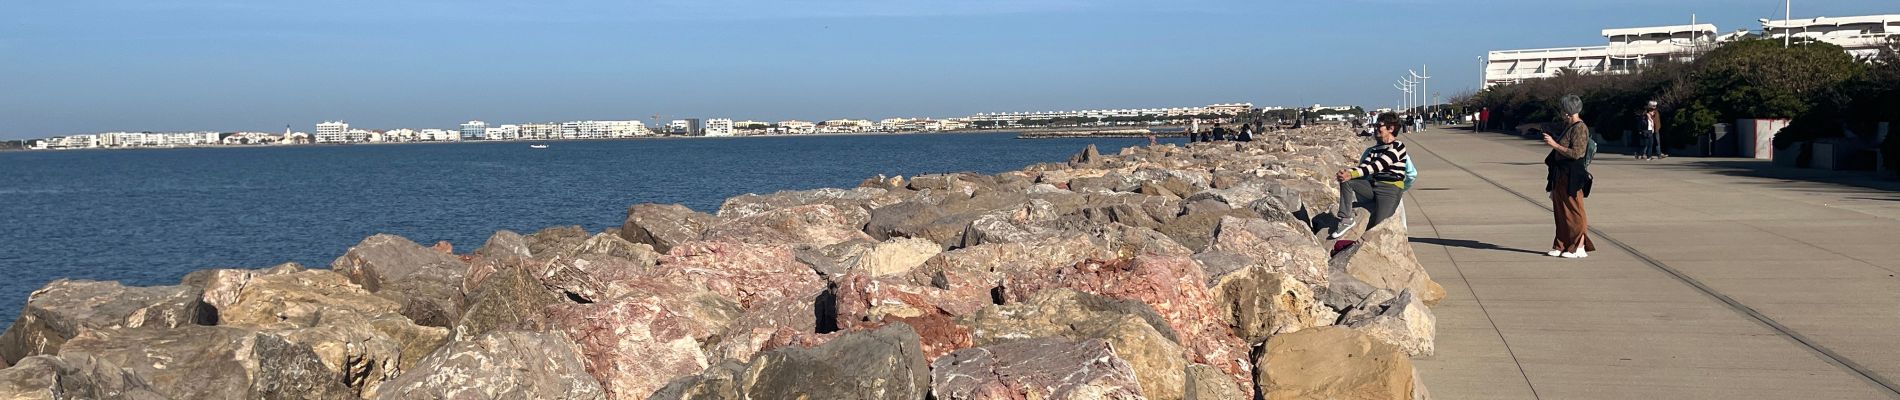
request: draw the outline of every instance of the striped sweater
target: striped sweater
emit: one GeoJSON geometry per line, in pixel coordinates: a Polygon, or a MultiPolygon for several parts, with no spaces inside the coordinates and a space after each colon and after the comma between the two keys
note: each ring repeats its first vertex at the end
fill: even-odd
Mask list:
{"type": "MultiPolygon", "coordinates": [[[[1368,176],[1383,172],[1387,172],[1403,176],[1407,168],[1408,155],[1404,144],[1396,140],[1390,143],[1375,146],[1359,161],[1359,165],[1352,170],[1351,175],[1355,178],[1368,176]]],[[[1380,182],[1394,185],[1403,188],[1405,183],[1401,181],[1394,182],[1380,182]]]]}

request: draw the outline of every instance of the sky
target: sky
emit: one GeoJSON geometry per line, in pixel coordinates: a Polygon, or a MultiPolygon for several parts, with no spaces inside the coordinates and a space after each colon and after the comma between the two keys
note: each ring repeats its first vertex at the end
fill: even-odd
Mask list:
{"type": "MultiPolygon", "coordinates": [[[[1427,69],[1431,91],[1446,98],[1479,84],[1479,59],[1487,50],[1600,45],[1603,28],[1688,24],[1692,15],[1725,31],[1759,27],[1756,18],[1781,17],[1781,0],[1591,0],[1539,2],[1491,0],[1171,1],[991,0],[663,0],[639,1],[355,0],[329,1],[196,0],[20,0],[0,2],[0,140],[124,130],[310,131],[321,120],[342,120],[369,129],[452,127],[470,119],[501,123],[582,120],[725,118],[760,120],[964,116],[979,112],[1192,106],[1231,102],[1292,106],[1318,104],[1390,107],[1401,97],[1391,84],[1410,70],[1427,69]]],[[[1795,18],[1900,13],[1900,3],[1889,0],[1795,1],[1795,18]]]]}

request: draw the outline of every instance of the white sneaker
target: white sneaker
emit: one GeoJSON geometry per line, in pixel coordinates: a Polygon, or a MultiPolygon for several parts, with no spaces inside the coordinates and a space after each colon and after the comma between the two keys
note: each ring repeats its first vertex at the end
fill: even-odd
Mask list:
{"type": "Polygon", "coordinates": [[[1559,257],[1576,259],[1581,258],[1587,258],[1587,253],[1583,250],[1579,250],[1573,253],[1567,252],[1561,254],[1559,257]]]}
{"type": "Polygon", "coordinates": [[[1552,257],[1558,257],[1565,253],[1560,250],[1552,250],[1548,252],[1545,254],[1552,257]]]}
{"type": "Polygon", "coordinates": [[[1338,239],[1347,234],[1356,223],[1353,219],[1346,219],[1337,223],[1335,227],[1328,237],[1331,239],[1338,239]]]}

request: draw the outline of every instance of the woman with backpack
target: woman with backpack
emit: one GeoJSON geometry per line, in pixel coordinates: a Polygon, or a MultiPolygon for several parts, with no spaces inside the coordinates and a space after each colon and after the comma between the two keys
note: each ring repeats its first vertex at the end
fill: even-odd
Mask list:
{"type": "Polygon", "coordinates": [[[1547,255],[1566,258],[1587,258],[1587,252],[1596,250],[1594,244],[1588,236],[1588,220],[1582,200],[1589,195],[1594,180],[1587,168],[1594,154],[1594,143],[1588,127],[1581,119],[1582,101],[1577,95],[1567,95],[1560,100],[1559,108],[1566,126],[1558,139],[1554,138],[1546,131],[1543,135],[1543,142],[1552,149],[1544,161],[1548,169],[1546,189],[1551,197],[1556,228],[1556,236],[1547,255]]]}

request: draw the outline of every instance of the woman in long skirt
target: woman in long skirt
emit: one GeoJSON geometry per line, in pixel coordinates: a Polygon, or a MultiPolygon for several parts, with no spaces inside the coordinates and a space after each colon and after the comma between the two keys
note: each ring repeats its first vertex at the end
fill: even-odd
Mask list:
{"type": "Polygon", "coordinates": [[[1584,208],[1583,199],[1588,196],[1594,179],[1588,171],[1590,134],[1588,126],[1583,123],[1580,114],[1582,107],[1581,99],[1574,95],[1567,95],[1560,102],[1560,110],[1567,125],[1558,139],[1546,132],[1543,136],[1544,143],[1553,149],[1544,160],[1548,170],[1546,190],[1551,194],[1555,224],[1555,235],[1549,255],[1566,258],[1583,258],[1596,249],[1588,234],[1588,218],[1584,208]]]}

